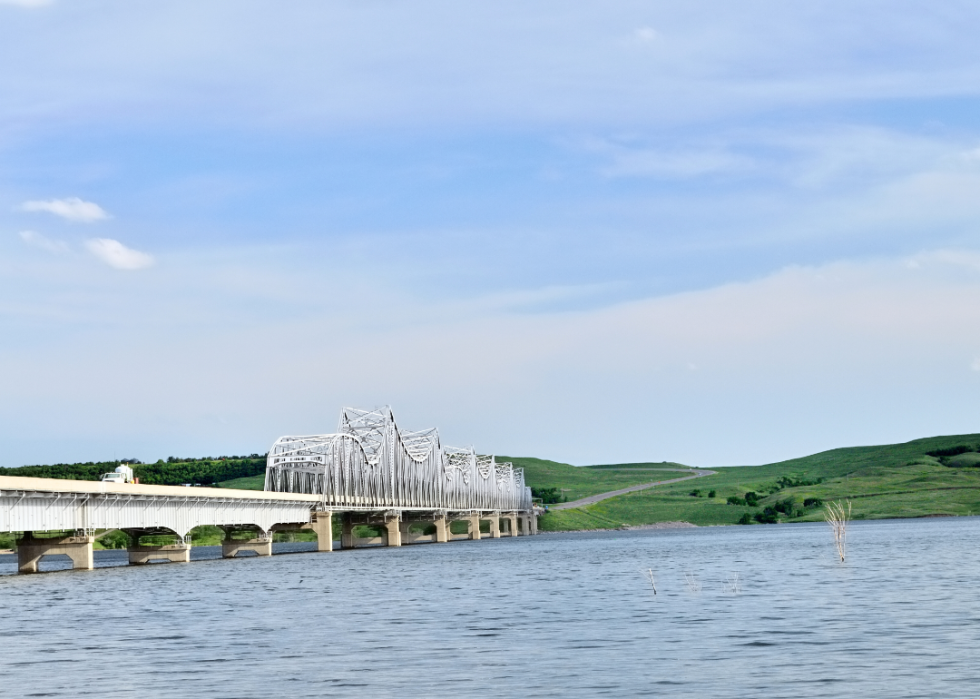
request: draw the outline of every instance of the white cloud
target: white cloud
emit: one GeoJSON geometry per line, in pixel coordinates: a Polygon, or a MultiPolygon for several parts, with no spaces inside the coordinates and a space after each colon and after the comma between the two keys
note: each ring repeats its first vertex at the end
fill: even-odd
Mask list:
{"type": "Polygon", "coordinates": [[[154,263],[153,257],[148,254],[129,248],[116,240],[105,238],[97,238],[86,241],[86,246],[91,253],[113,268],[124,270],[134,270],[149,267],[154,263]]]}
{"type": "Polygon", "coordinates": [[[31,212],[48,212],[66,219],[72,221],[89,223],[109,218],[108,213],[97,204],[85,201],[76,197],[70,197],[65,199],[33,200],[24,202],[21,206],[21,210],[31,212]]]}
{"type": "MultiPolygon", "coordinates": [[[[155,460],[179,444],[241,443],[257,451],[285,432],[328,430],[338,406],[393,404],[407,427],[437,425],[448,443],[469,443],[500,453],[541,455],[580,464],[672,459],[707,465],[773,461],[838,446],[901,441],[930,435],[976,432],[976,385],[963,379],[980,347],[980,272],[962,262],[972,251],[920,253],[918,270],[907,269],[907,257],[789,268],[756,280],[576,312],[522,313],[485,300],[431,302],[374,278],[368,284],[352,270],[324,276],[320,257],[266,249],[237,257],[225,251],[183,259],[186,275],[153,275],[133,286],[119,275],[40,278],[23,327],[60,332],[66,318],[91,328],[92,343],[51,342],[49,333],[16,332],[0,349],[0,363],[25,367],[21,373],[0,375],[0,438],[10,441],[16,424],[40,433],[50,427],[54,402],[66,434],[91,434],[110,444],[109,424],[129,434],[155,460]],[[134,382],[156,397],[152,408],[115,404],[112,397],[134,382]],[[276,399],[285,384],[306,387],[285,405],[276,399]],[[197,340],[204,332],[216,342],[203,348],[197,340]]],[[[33,442],[17,460],[41,462],[33,442]]],[[[0,274],[0,293],[12,286],[0,274]]]]}
{"type": "Polygon", "coordinates": [[[644,26],[635,30],[634,35],[637,40],[644,43],[650,43],[657,39],[658,33],[652,28],[648,26],[644,26]]]}
{"type": "Polygon", "coordinates": [[[65,242],[52,240],[34,231],[26,230],[19,233],[20,238],[27,244],[47,251],[53,253],[59,254],[67,252],[69,248],[65,242]]]}
{"type": "Polygon", "coordinates": [[[723,148],[697,148],[674,150],[669,150],[641,147],[632,147],[614,142],[597,139],[586,144],[587,149],[608,157],[610,162],[600,170],[605,177],[637,177],[686,178],[696,177],[708,174],[750,169],[753,164],[751,159],[730,152],[723,148]]]}
{"type": "Polygon", "coordinates": [[[971,163],[976,162],[980,162],[980,148],[975,148],[970,150],[965,151],[960,154],[962,159],[966,161],[971,163]]]}

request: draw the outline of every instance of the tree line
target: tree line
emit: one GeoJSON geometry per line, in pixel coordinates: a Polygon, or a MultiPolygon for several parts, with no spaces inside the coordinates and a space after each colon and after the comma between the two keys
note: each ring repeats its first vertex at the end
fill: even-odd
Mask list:
{"type": "Polygon", "coordinates": [[[102,474],[114,471],[118,465],[125,464],[132,467],[141,484],[178,485],[189,483],[197,485],[212,485],[227,480],[264,474],[266,465],[266,455],[253,454],[248,456],[188,458],[169,457],[151,464],[144,464],[137,459],[125,459],[109,462],[89,462],[69,464],[33,465],[13,468],[0,466],[0,475],[10,476],[86,480],[99,480],[102,474]]]}

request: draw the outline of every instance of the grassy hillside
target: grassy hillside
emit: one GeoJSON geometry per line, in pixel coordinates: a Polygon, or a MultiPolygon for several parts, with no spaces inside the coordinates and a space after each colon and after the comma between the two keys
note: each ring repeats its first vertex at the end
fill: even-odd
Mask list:
{"type": "Polygon", "coordinates": [[[688,470],[687,466],[669,462],[578,467],[563,463],[536,458],[522,457],[498,456],[497,461],[508,461],[524,470],[526,485],[536,488],[554,488],[565,489],[564,494],[569,501],[638,484],[650,482],[683,475],[667,469],[681,469],[688,470]]]}
{"type": "Polygon", "coordinates": [[[250,490],[264,490],[265,475],[263,467],[263,472],[259,474],[220,482],[217,487],[250,490]]]}
{"type": "Polygon", "coordinates": [[[803,507],[805,499],[816,498],[822,501],[851,499],[855,519],[980,514],[980,434],[921,439],[898,445],[836,449],[806,457],[762,466],[719,468],[717,475],[617,497],[587,508],[546,514],[540,522],[541,529],[554,530],[605,528],[680,520],[700,525],[735,524],[747,513],[751,519],[778,504],[788,512],[769,512],[778,521],[820,521],[824,514],[820,506],[803,507]],[[743,500],[747,491],[759,494],[758,505],[728,504],[729,496],[743,500]],[[717,491],[714,499],[706,496],[711,490],[717,491]],[[699,496],[690,495],[695,488],[701,492],[699,496]]]}

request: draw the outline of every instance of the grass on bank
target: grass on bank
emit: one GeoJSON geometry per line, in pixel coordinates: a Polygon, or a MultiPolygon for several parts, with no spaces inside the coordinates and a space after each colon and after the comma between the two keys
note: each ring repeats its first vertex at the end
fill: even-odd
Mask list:
{"type": "Polygon", "coordinates": [[[713,468],[715,475],[616,497],[586,508],[567,511],[552,511],[540,519],[541,530],[604,529],[669,521],[684,521],[699,525],[737,524],[747,514],[752,518],[779,503],[788,503],[793,516],[775,512],[777,521],[822,521],[824,512],[820,506],[802,507],[805,500],[812,497],[823,501],[851,499],[854,519],[980,514],[980,434],[927,438],[896,445],[837,449],[793,460],[759,466],[713,468]],[[759,494],[758,506],[727,504],[729,496],[742,499],[748,491],[759,494]],[[698,497],[690,495],[694,489],[701,491],[698,497]],[[706,497],[714,489],[716,497],[706,497]]]}

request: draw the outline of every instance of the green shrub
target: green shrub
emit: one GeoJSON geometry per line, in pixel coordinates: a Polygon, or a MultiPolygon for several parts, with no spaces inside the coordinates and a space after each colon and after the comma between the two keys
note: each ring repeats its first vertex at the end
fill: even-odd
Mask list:
{"type": "Polygon", "coordinates": [[[804,508],[815,507],[819,507],[823,504],[821,499],[815,497],[805,498],[803,504],[804,508]]]}
{"type": "Polygon", "coordinates": [[[714,490],[710,490],[708,494],[708,497],[711,498],[715,498],[716,496],[716,491],[714,490]]]}
{"type": "Polygon", "coordinates": [[[823,482],[824,478],[821,477],[811,480],[801,476],[796,478],[784,476],[779,478],[777,482],[782,488],[808,486],[817,485],[823,482]]]}
{"type": "Polygon", "coordinates": [[[971,467],[980,466],[980,454],[971,452],[965,453],[956,456],[943,459],[945,465],[953,467],[971,467]]]}
{"type": "Polygon", "coordinates": [[[699,489],[694,489],[688,494],[693,497],[701,497],[701,490],[699,489]]]}
{"type": "Polygon", "coordinates": [[[752,523],[752,516],[748,513],[744,513],[738,521],[738,524],[743,525],[748,525],[752,523]]]}
{"type": "Polygon", "coordinates": [[[757,522],[769,524],[778,522],[778,518],[776,510],[772,507],[765,507],[762,512],[754,514],[754,518],[757,522]]]}
{"type": "Polygon", "coordinates": [[[98,540],[99,544],[106,549],[125,549],[129,547],[130,543],[130,537],[124,532],[118,530],[102,536],[98,540]]]}
{"type": "Polygon", "coordinates": [[[539,488],[531,487],[532,497],[541,499],[542,504],[554,504],[562,502],[562,497],[560,489],[556,487],[545,487],[539,488]]]}
{"type": "Polygon", "coordinates": [[[753,491],[745,492],[744,499],[747,505],[754,507],[758,506],[758,501],[759,497],[757,493],[753,491]]]}
{"type": "Polygon", "coordinates": [[[976,449],[974,445],[963,444],[951,447],[942,448],[927,452],[926,453],[930,456],[942,458],[955,456],[966,453],[975,451],[976,449]]]}
{"type": "Polygon", "coordinates": [[[733,505],[746,506],[746,500],[737,496],[729,496],[727,499],[727,504],[733,505]]]}
{"type": "Polygon", "coordinates": [[[789,515],[791,515],[793,511],[793,507],[794,503],[793,498],[788,498],[778,502],[773,506],[775,511],[789,515]]]}

